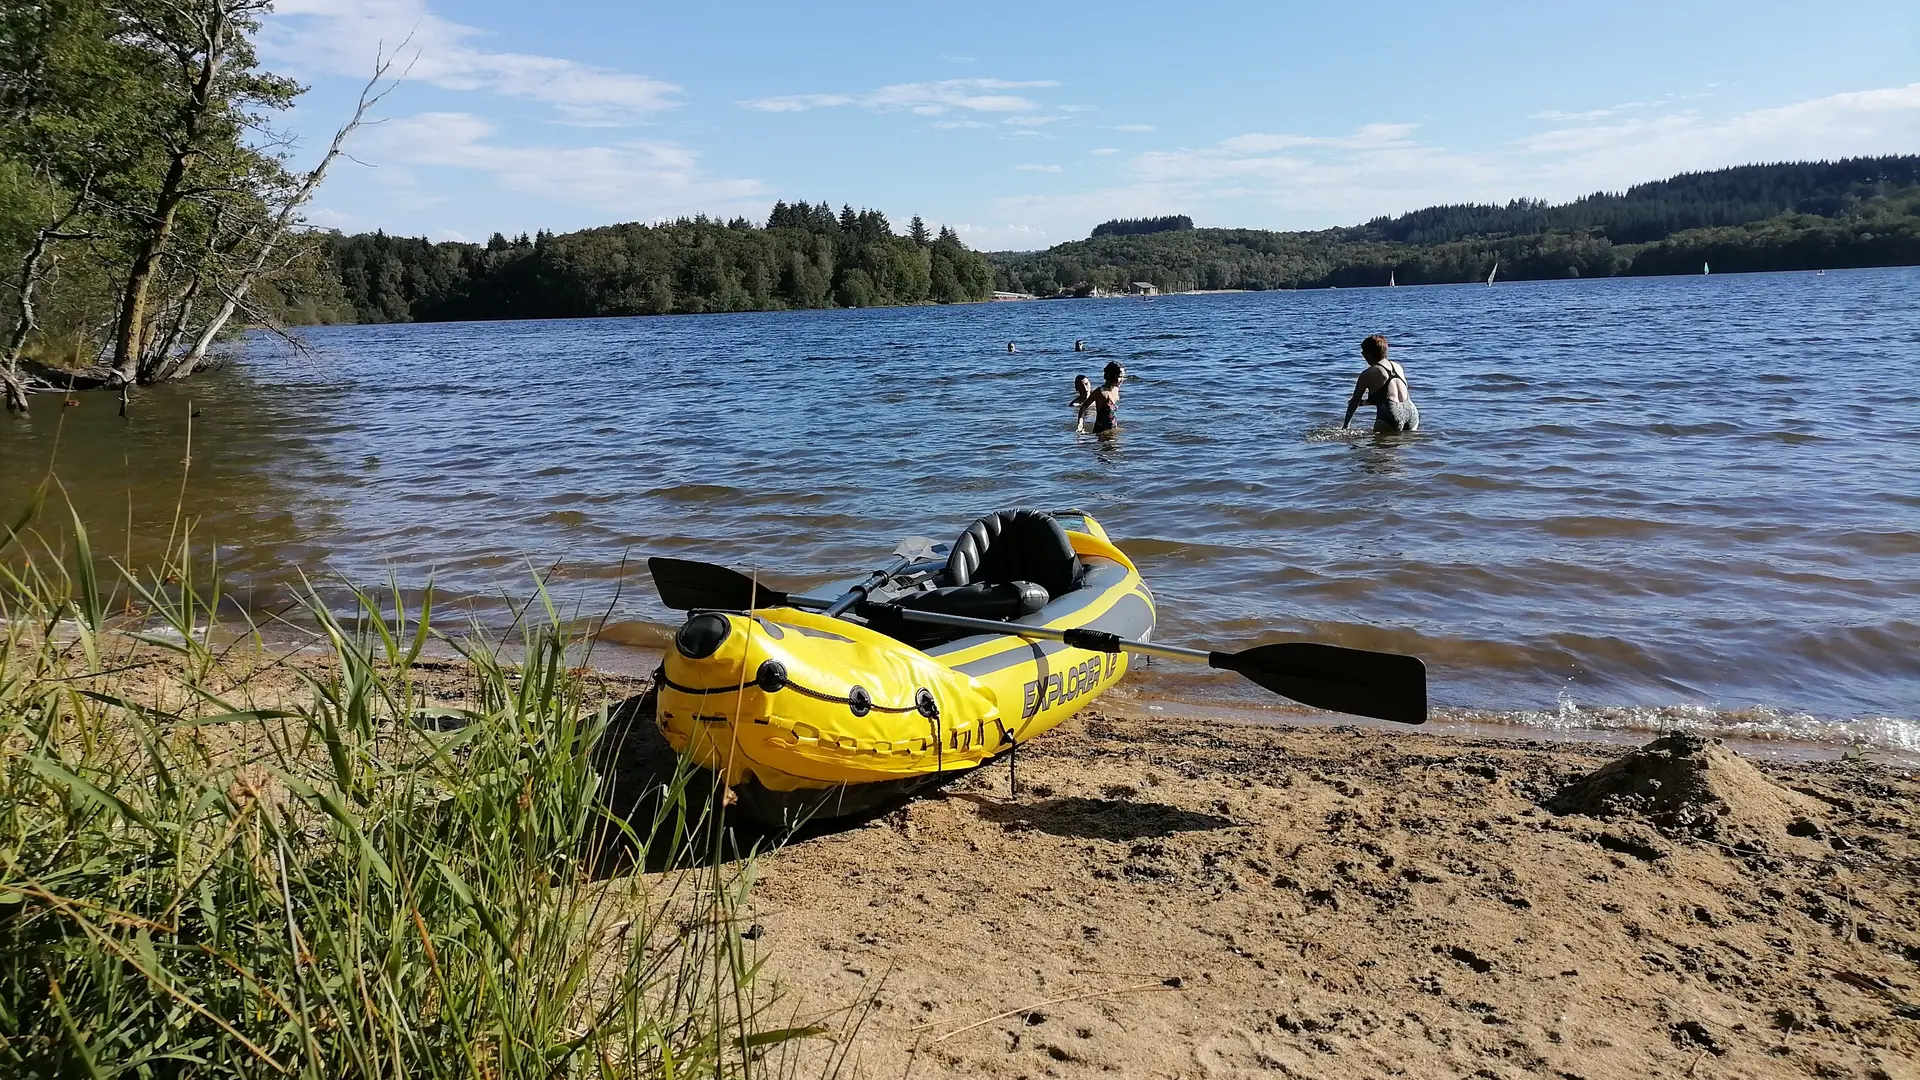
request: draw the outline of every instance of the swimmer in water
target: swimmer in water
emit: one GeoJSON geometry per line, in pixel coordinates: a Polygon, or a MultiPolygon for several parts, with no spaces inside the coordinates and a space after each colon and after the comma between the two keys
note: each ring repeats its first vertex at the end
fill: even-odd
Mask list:
{"type": "Polygon", "coordinates": [[[1375,432],[1396,433],[1416,431],[1419,425],[1419,411],[1412,401],[1404,370],[1399,364],[1388,359],[1388,344],[1385,337],[1375,334],[1362,341],[1361,350],[1369,365],[1358,377],[1341,426],[1345,429],[1362,403],[1376,405],[1375,432]]]}
{"type": "Polygon", "coordinates": [[[1017,349],[1015,344],[1010,341],[1007,345],[1007,353],[1016,353],[1017,349]]]}
{"type": "Polygon", "coordinates": [[[1075,431],[1085,431],[1085,415],[1089,407],[1094,408],[1095,418],[1091,431],[1097,434],[1115,429],[1117,425],[1116,417],[1120,396],[1120,384],[1126,373],[1118,362],[1108,362],[1103,371],[1103,384],[1092,391],[1088,399],[1079,405],[1075,431]]]}
{"type": "Polygon", "coordinates": [[[1073,347],[1074,351],[1079,352],[1083,352],[1086,350],[1083,340],[1076,340],[1073,347]]]}
{"type": "Polygon", "coordinates": [[[1070,405],[1077,410],[1081,409],[1091,398],[1093,388],[1090,380],[1085,374],[1075,376],[1074,382],[1075,394],[1070,405]]]}

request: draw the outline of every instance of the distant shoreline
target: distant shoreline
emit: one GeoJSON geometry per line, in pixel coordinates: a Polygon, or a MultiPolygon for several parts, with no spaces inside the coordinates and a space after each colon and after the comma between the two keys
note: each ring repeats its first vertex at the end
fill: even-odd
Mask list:
{"type": "MultiPolygon", "coordinates": [[[[769,314],[814,314],[869,310],[989,306],[1043,301],[1140,301],[1150,297],[1118,295],[1078,297],[1002,296],[985,299],[945,303],[929,302],[858,307],[774,308],[688,313],[540,316],[511,315],[462,319],[430,319],[382,322],[330,321],[287,324],[300,329],[322,326],[455,325],[463,323],[590,321],[607,319],[705,317],[769,314]]],[[[1191,296],[1248,295],[1279,293],[1382,290],[1392,288],[1488,287],[1484,281],[1388,283],[1267,289],[1212,289],[1157,293],[1151,299],[1191,296]]],[[[1696,273],[1616,275],[1602,278],[1517,277],[1497,279],[1493,288],[1524,284],[1549,285],[1666,278],[1685,279],[1703,276],[1696,273]]],[[[1853,271],[1920,269],[1920,262],[1889,265],[1780,270],[1714,271],[1711,278],[1828,273],[1835,274],[1853,271]]]]}

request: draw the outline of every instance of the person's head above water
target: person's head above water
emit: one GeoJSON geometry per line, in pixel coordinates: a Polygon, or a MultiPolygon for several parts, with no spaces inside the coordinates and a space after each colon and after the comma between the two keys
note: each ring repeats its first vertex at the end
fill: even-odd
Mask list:
{"type": "Polygon", "coordinates": [[[1103,369],[1103,377],[1107,384],[1118,384],[1125,374],[1122,366],[1117,362],[1109,361],[1103,369]]]}
{"type": "Polygon", "coordinates": [[[1384,361],[1388,353],[1388,342],[1382,335],[1376,334],[1365,338],[1361,344],[1361,351],[1364,357],[1370,364],[1384,361]]]}
{"type": "Polygon", "coordinates": [[[1074,385],[1076,392],[1083,395],[1091,388],[1091,381],[1089,377],[1083,374],[1075,375],[1074,385]]]}

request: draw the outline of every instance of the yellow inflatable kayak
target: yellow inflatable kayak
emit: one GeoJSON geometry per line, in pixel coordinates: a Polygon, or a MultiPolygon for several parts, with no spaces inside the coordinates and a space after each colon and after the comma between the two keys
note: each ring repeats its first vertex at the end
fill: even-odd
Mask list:
{"type": "Polygon", "coordinates": [[[924,547],[917,562],[905,557],[858,591],[862,603],[833,614],[784,604],[745,611],[695,611],[676,635],[657,680],[656,722],[669,743],[732,790],[736,811],[775,825],[858,811],[983,764],[1058,726],[1126,675],[1131,657],[1014,635],[937,627],[885,616],[883,609],[906,609],[1064,630],[1084,629],[1136,640],[1149,637],[1155,618],[1153,597],[1130,560],[1083,511],[994,513],[969,526],[952,545],[924,547]]]}

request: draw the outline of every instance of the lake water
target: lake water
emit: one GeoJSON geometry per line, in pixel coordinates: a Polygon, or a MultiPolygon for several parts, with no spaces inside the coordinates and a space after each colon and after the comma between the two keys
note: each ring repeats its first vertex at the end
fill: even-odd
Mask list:
{"type": "MultiPolygon", "coordinates": [[[[1419,654],[1431,664],[1434,703],[1481,718],[1544,727],[1669,727],[1920,749],[1920,269],[989,304],[965,307],[310,329],[307,357],[258,338],[231,368],[139,396],[129,423],[99,394],[68,410],[42,396],[31,422],[0,421],[0,506],[14,506],[50,461],[107,549],[149,559],[180,499],[256,607],[276,604],[297,567],[366,583],[427,581],[495,626],[544,573],[571,612],[609,620],[608,641],[650,645],[670,622],[640,568],[652,553],[707,558],[803,585],[877,565],[902,535],[950,537],[980,512],[1025,505],[1091,510],[1136,558],[1160,601],[1159,640],[1229,647],[1292,636],[1419,654]],[[1406,437],[1337,430],[1365,334],[1379,332],[1408,370],[1424,429],[1406,437]],[[1129,368],[1118,434],[1076,435],[1069,407],[1072,377],[1112,358],[1129,368]],[[183,488],[181,466],[191,410],[193,462],[183,488]]],[[[1144,676],[1144,693],[1250,703],[1233,678],[1161,664],[1144,676]]]]}

